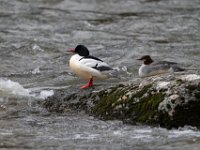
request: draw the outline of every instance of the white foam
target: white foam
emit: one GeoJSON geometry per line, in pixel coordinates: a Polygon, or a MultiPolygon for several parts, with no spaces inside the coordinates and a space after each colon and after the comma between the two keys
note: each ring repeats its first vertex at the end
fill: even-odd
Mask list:
{"type": "Polygon", "coordinates": [[[40,68],[39,67],[35,68],[32,72],[32,74],[39,74],[40,72],[40,68]]]}
{"type": "Polygon", "coordinates": [[[54,95],[54,91],[52,90],[44,90],[40,92],[39,98],[43,99],[47,99],[46,98],[51,96],[54,95]]]}
{"type": "Polygon", "coordinates": [[[32,48],[32,50],[37,51],[44,51],[39,45],[35,44],[34,44],[32,48]]]}
{"type": "Polygon", "coordinates": [[[196,137],[200,137],[200,132],[199,132],[192,130],[182,130],[184,131],[176,130],[171,130],[169,133],[168,137],[172,138],[183,137],[192,137],[190,136],[196,137]]]}
{"type": "MultiPolygon", "coordinates": [[[[0,78],[0,95],[14,95],[23,96],[32,97],[40,99],[45,99],[50,96],[54,95],[54,90],[44,90],[40,89],[40,90],[36,92],[35,93],[33,89],[25,89],[20,83],[13,81],[12,81],[8,79],[0,78]]],[[[0,100],[1,102],[1,98],[0,100]]]]}
{"type": "Polygon", "coordinates": [[[24,88],[22,85],[17,82],[12,81],[8,79],[4,79],[0,78],[0,92],[3,94],[11,94],[18,95],[29,96],[30,91],[29,90],[24,88]]]}
{"type": "Polygon", "coordinates": [[[91,140],[96,138],[100,135],[98,134],[88,134],[84,133],[86,134],[76,134],[74,135],[74,139],[82,139],[91,140]]]}

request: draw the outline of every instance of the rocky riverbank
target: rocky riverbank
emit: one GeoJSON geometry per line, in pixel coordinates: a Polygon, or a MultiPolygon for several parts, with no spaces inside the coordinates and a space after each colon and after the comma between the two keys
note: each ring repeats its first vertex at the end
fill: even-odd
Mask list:
{"type": "Polygon", "coordinates": [[[95,91],[92,89],[86,90],[82,90],[82,92],[70,94],[60,90],[55,92],[53,96],[46,99],[44,103],[44,107],[49,111],[54,112],[63,113],[70,110],[77,111],[84,111],[89,114],[97,117],[101,119],[109,120],[113,120],[115,119],[125,121],[123,122],[134,124],[139,123],[164,127],[169,128],[178,127],[188,125],[200,127],[200,75],[194,74],[178,74],[176,75],[165,75],[157,76],[141,79],[137,79],[131,82],[127,83],[122,83],[115,86],[103,90],[95,91]]]}

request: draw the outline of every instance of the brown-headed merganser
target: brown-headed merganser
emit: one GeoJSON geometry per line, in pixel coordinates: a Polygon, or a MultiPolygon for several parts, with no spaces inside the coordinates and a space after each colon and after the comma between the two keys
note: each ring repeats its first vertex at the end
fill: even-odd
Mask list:
{"type": "Polygon", "coordinates": [[[157,75],[160,74],[173,72],[184,71],[184,69],[179,67],[177,63],[176,62],[162,61],[157,61],[155,62],[149,55],[145,55],[140,58],[136,60],[142,60],[143,62],[143,63],[139,69],[139,71],[138,72],[140,77],[144,77],[157,75]]]}

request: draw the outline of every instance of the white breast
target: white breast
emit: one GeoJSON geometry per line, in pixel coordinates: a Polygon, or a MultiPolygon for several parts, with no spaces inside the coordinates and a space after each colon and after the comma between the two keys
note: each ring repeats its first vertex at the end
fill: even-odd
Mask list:
{"type": "Polygon", "coordinates": [[[107,76],[103,74],[99,71],[91,67],[93,62],[89,59],[85,60],[80,58],[84,58],[83,57],[77,54],[76,54],[74,55],[70,58],[70,59],[69,63],[70,67],[74,73],[83,78],[88,80],[89,79],[93,77],[96,78],[101,79],[105,79],[106,77],[107,76]]]}
{"type": "Polygon", "coordinates": [[[146,76],[146,72],[145,74],[144,70],[146,67],[146,65],[144,64],[142,64],[139,69],[138,73],[140,77],[142,77],[146,76]]]}
{"type": "Polygon", "coordinates": [[[172,68],[170,67],[166,67],[161,65],[163,64],[158,65],[160,64],[155,65],[153,64],[148,65],[142,64],[142,66],[140,67],[138,72],[140,77],[145,77],[152,76],[165,73],[170,73],[170,72],[172,68]]]}

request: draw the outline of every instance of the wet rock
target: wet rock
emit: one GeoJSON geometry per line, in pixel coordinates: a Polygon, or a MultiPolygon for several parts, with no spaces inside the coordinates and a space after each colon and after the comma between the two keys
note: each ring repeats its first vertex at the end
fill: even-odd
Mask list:
{"type": "Polygon", "coordinates": [[[54,95],[50,97],[45,100],[44,105],[49,111],[62,113],[70,110],[77,111],[84,111],[89,114],[97,117],[102,119],[109,120],[117,119],[132,124],[139,123],[151,125],[156,125],[168,128],[178,127],[187,125],[191,125],[200,128],[200,75],[192,74],[177,74],[175,75],[165,75],[157,76],[141,79],[136,80],[128,83],[119,84],[113,87],[97,91],[91,89],[71,94],[67,93],[64,91],[56,91],[54,95]]]}

